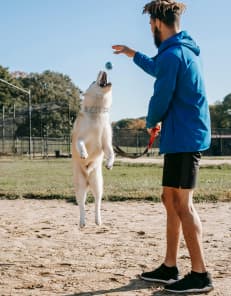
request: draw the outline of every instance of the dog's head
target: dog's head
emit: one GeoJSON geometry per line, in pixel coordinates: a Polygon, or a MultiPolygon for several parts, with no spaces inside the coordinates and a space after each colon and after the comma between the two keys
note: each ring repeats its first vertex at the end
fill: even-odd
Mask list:
{"type": "Polygon", "coordinates": [[[112,98],[112,85],[108,80],[107,73],[103,71],[100,71],[97,77],[97,80],[92,83],[88,88],[84,94],[84,105],[89,107],[94,106],[101,108],[108,108],[111,106],[112,98]]]}

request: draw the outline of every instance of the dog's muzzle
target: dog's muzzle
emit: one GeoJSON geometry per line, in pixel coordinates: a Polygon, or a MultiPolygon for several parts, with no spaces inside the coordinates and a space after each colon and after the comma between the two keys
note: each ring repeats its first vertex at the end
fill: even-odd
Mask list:
{"type": "Polygon", "coordinates": [[[111,86],[111,83],[107,81],[107,73],[103,71],[100,71],[99,75],[98,76],[97,82],[100,87],[104,87],[111,86]]]}

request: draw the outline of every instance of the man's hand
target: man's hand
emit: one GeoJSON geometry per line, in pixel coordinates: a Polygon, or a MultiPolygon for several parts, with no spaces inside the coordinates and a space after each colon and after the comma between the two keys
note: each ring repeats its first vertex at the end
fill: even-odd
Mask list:
{"type": "Polygon", "coordinates": [[[161,129],[161,124],[159,123],[153,128],[147,128],[147,131],[149,135],[156,137],[159,133],[161,129]]]}
{"type": "Polygon", "coordinates": [[[134,56],[136,52],[135,50],[131,49],[126,46],[122,45],[113,45],[112,47],[115,51],[112,53],[117,54],[122,54],[120,53],[127,55],[129,57],[134,57],[134,56]]]}

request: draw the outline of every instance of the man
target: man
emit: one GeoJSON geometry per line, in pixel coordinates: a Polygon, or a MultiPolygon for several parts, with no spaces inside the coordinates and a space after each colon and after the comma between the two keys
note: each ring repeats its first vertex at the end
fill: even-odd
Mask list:
{"type": "Polygon", "coordinates": [[[206,269],[202,246],[202,229],[200,219],[193,205],[193,191],[195,187],[201,154],[200,152],[209,148],[211,135],[210,130],[210,119],[200,59],[200,49],[186,31],[180,31],[180,17],[185,8],[184,4],[169,0],[155,0],[145,5],[143,13],[149,13],[151,29],[158,52],[154,58],[150,58],[141,53],[122,45],[113,45],[114,54],[123,54],[133,58],[134,63],[156,79],[154,86],[154,93],[150,100],[146,122],[147,131],[151,134],[152,130],[158,123],[162,121],[162,126],[160,142],[160,153],[164,153],[164,163],[162,184],[163,188],[162,200],[167,211],[167,241],[166,254],[163,264],[155,270],[141,274],[142,279],[149,281],[166,283],[165,290],[176,293],[193,292],[207,292],[213,289],[211,277],[206,269]],[[190,273],[180,280],[178,279],[177,256],[179,245],[179,238],[181,227],[190,256],[192,268],[190,273]]]}

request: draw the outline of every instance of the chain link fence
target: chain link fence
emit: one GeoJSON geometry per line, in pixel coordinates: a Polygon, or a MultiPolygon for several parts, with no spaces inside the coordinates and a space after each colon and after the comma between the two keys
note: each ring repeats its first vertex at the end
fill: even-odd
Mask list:
{"type": "MultiPolygon", "coordinates": [[[[23,108],[17,109],[14,107],[6,113],[3,108],[0,120],[0,155],[16,155],[20,156],[27,155],[34,158],[37,157],[71,157],[71,133],[72,123],[75,119],[72,113],[71,116],[68,106],[62,106],[52,105],[44,106],[33,106],[32,111],[32,136],[30,139],[28,131],[25,127],[28,123],[28,108],[23,108]],[[62,112],[62,119],[64,122],[64,128],[59,130],[54,126],[48,125],[46,119],[48,114],[54,111],[53,110],[62,112]],[[35,132],[33,128],[33,121],[37,120],[37,126],[40,125],[40,130],[35,132]],[[24,132],[20,131],[20,127],[24,125],[24,132]],[[31,152],[29,148],[31,144],[31,152]],[[28,155],[30,151],[32,155],[28,155]]],[[[145,129],[138,130],[121,128],[122,129],[114,128],[113,131],[113,144],[118,146],[127,153],[136,154],[142,153],[147,146],[149,140],[149,136],[145,129]]],[[[215,156],[231,156],[231,129],[217,129],[212,131],[212,141],[210,149],[209,149],[203,153],[204,155],[215,156]]],[[[147,156],[159,155],[159,137],[157,137],[147,156]]]]}
{"type": "Polygon", "coordinates": [[[52,155],[61,156],[61,152],[65,157],[70,155],[70,150],[71,136],[70,138],[72,123],[76,116],[68,105],[63,104],[59,105],[52,103],[33,105],[31,109],[32,133],[30,135],[29,120],[29,111],[28,106],[18,108],[14,106],[6,111],[3,106],[0,115],[0,155],[27,155],[31,157],[47,157],[52,155]],[[55,125],[53,120],[52,122],[51,115],[53,111],[53,117],[57,120],[55,125]]]}
{"type": "MultiPolygon", "coordinates": [[[[71,138],[70,134],[65,136],[56,138],[52,137],[32,137],[32,145],[31,149],[33,158],[40,157],[44,158],[49,157],[71,157],[71,138]]],[[[146,130],[139,130],[122,129],[113,131],[113,144],[118,146],[127,153],[136,154],[142,153],[147,146],[149,140],[149,136],[146,132],[146,130]]],[[[6,136],[4,137],[0,137],[0,156],[8,156],[12,155],[17,156],[29,156],[29,137],[12,137],[6,136]]],[[[210,148],[203,153],[204,155],[213,156],[231,156],[231,134],[221,134],[217,135],[215,134],[212,138],[212,143],[210,148]]],[[[151,156],[158,155],[159,151],[159,138],[158,136],[148,153],[147,156],[151,156]]]]}

